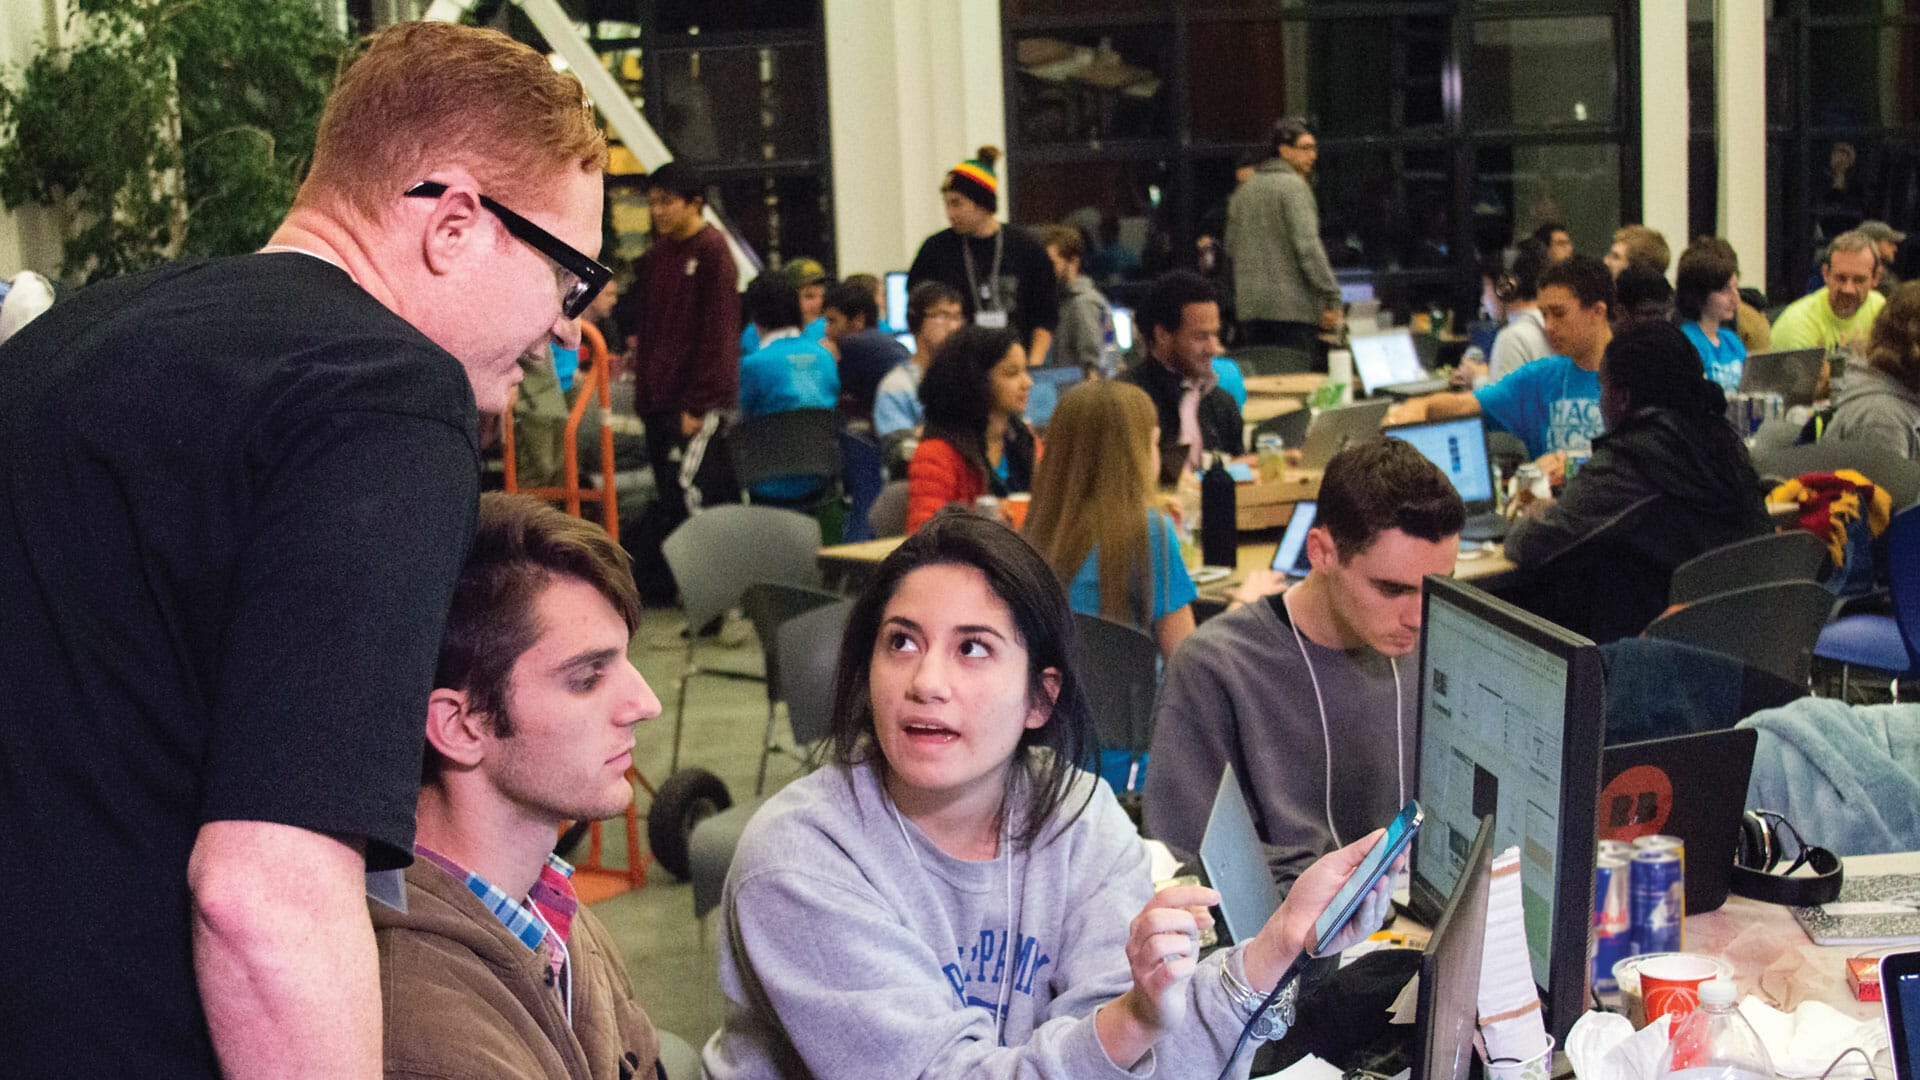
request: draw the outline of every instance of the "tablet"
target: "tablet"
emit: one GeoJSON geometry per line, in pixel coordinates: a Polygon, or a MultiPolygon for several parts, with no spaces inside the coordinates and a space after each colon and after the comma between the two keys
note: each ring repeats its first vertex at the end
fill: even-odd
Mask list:
{"type": "Polygon", "coordinates": [[[1916,1080],[1916,1051],[1920,1049],[1920,951],[1906,951],[1885,956],[1881,959],[1879,971],[1882,996],[1890,1038],[1891,1055],[1894,1063],[1896,1080],[1916,1080]]]}
{"type": "Polygon", "coordinates": [[[1272,570],[1290,580],[1303,579],[1311,568],[1306,549],[1306,537],[1317,515],[1317,503],[1313,500],[1304,500],[1296,503],[1270,565],[1272,570]]]}

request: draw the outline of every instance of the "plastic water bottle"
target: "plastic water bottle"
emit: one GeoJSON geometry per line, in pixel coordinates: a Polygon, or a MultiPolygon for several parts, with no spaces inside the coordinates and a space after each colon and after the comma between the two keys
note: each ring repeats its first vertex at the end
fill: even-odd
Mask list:
{"type": "Polygon", "coordinates": [[[1676,1022],[1658,1076],[1675,1080],[1773,1080],[1774,1070],[1768,1051],[1754,1028],[1736,1007],[1734,982],[1726,979],[1713,979],[1699,985],[1699,1006],[1693,1013],[1676,1022]]]}

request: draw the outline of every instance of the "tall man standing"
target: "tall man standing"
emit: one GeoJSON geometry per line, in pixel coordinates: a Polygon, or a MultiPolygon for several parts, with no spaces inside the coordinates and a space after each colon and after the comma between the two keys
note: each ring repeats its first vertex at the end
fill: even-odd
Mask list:
{"type": "Polygon", "coordinates": [[[0,348],[0,616],[11,654],[0,670],[1,904],[32,922],[0,946],[10,1071],[33,1076],[378,1077],[381,1057],[380,990],[362,871],[403,866],[411,859],[426,700],[455,577],[472,536],[478,480],[477,410],[502,412],[520,375],[518,356],[551,338],[576,343],[574,322],[609,276],[587,253],[600,247],[605,143],[579,83],[531,49],[493,31],[433,22],[395,24],[374,36],[336,84],[319,124],[311,167],[288,216],[261,253],[159,270],[82,289],[0,348]]]}
{"type": "Polygon", "coordinates": [[[637,321],[630,339],[635,351],[635,407],[643,421],[648,455],[664,517],[662,527],[669,529],[687,516],[689,494],[698,499],[695,477],[708,444],[718,435],[723,416],[736,407],[739,389],[738,345],[740,309],[735,265],[724,235],[703,220],[705,181],[694,168],[677,161],[663,165],[648,176],[648,201],[655,234],[653,244],[636,263],[637,321]]]}
{"type": "Polygon", "coordinates": [[[1259,165],[1251,178],[1239,186],[1229,200],[1225,250],[1233,261],[1236,308],[1245,344],[1283,346],[1312,354],[1318,330],[1336,328],[1341,316],[1340,291],[1320,238],[1316,200],[1308,181],[1317,160],[1317,139],[1301,120],[1286,117],[1273,124],[1274,158],[1259,165]]]}

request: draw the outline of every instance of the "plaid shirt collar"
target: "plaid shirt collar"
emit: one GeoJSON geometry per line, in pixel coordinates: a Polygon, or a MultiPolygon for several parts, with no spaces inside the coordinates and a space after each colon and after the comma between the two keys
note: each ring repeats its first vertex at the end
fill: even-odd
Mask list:
{"type": "Polygon", "coordinates": [[[550,928],[556,938],[555,959],[562,955],[579,902],[570,881],[574,868],[551,853],[524,903],[443,855],[423,845],[415,844],[415,852],[463,883],[501,923],[506,929],[531,950],[538,952],[546,941],[550,928]]]}

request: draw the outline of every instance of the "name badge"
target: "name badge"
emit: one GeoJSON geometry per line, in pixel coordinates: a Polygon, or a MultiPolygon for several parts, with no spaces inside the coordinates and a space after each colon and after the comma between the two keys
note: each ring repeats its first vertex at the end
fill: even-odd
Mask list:
{"type": "Polygon", "coordinates": [[[992,329],[1003,329],[1010,325],[1007,312],[1000,310],[982,310],[976,311],[974,319],[975,324],[980,327],[992,329]]]}

